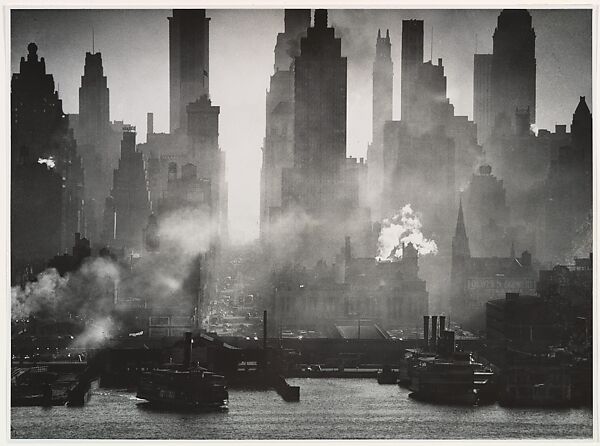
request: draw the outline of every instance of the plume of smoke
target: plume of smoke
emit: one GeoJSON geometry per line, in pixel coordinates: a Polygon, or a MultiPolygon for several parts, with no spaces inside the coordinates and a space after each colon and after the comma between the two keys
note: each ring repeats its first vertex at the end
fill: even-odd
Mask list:
{"type": "Polygon", "coordinates": [[[114,333],[116,325],[108,320],[113,307],[115,289],[120,280],[120,269],[112,260],[104,258],[96,258],[85,261],[78,270],[61,277],[55,268],[48,269],[37,275],[37,281],[26,283],[23,288],[16,286],[11,289],[11,318],[16,319],[35,317],[59,320],[71,317],[77,318],[80,322],[97,321],[92,325],[88,326],[84,331],[82,340],[76,339],[75,343],[83,343],[88,347],[95,346],[114,333]]]}
{"type": "Polygon", "coordinates": [[[410,203],[402,207],[399,213],[388,219],[383,219],[381,231],[378,241],[378,247],[377,260],[384,260],[394,258],[400,258],[399,248],[402,243],[412,243],[420,255],[433,254],[437,254],[438,250],[436,241],[425,238],[421,231],[422,224],[419,217],[413,210],[410,203]]]}
{"type": "Polygon", "coordinates": [[[38,275],[36,282],[27,282],[24,288],[16,286],[11,289],[11,318],[18,319],[26,318],[33,314],[48,313],[53,310],[64,292],[68,281],[67,277],[61,277],[58,273],[56,269],[52,268],[44,271],[38,275]]]}
{"type": "Polygon", "coordinates": [[[53,156],[51,156],[47,158],[41,158],[43,157],[38,158],[38,164],[44,164],[46,165],[48,169],[54,169],[56,165],[56,164],[55,160],[53,156]]]}
{"type": "Polygon", "coordinates": [[[91,348],[99,346],[111,338],[118,329],[118,326],[115,321],[110,315],[96,320],[91,320],[87,323],[83,332],[76,337],[71,346],[71,347],[84,348],[91,348]]]}
{"type": "Polygon", "coordinates": [[[16,286],[11,289],[11,306],[12,318],[16,319],[31,316],[50,316],[54,317],[71,314],[85,318],[100,314],[107,314],[114,298],[114,290],[120,279],[119,267],[107,258],[95,258],[84,263],[79,270],[61,277],[54,268],[47,269],[38,275],[36,282],[27,282],[23,288],[16,286]]]}
{"type": "Polygon", "coordinates": [[[214,220],[210,218],[208,209],[204,208],[195,208],[189,207],[171,212],[161,221],[159,229],[159,234],[161,241],[161,245],[167,246],[178,251],[186,257],[192,257],[209,250],[211,242],[217,234],[217,226],[214,220]]]}

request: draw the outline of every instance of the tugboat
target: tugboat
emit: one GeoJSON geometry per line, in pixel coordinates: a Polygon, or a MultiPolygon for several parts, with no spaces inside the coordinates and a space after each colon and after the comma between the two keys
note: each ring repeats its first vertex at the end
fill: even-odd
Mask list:
{"type": "Polygon", "coordinates": [[[471,353],[455,351],[455,337],[453,331],[445,330],[445,317],[440,315],[440,338],[437,337],[437,316],[432,316],[432,339],[429,343],[429,316],[424,316],[424,329],[425,347],[423,351],[411,350],[405,356],[405,363],[407,367],[408,388],[413,392],[409,396],[415,399],[430,402],[447,404],[474,405],[491,402],[495,399],[494,384],[495,373],[480,362],[475,361],[471,353]]]}
{"type": "Polygon", "coordinates": [[[182,365],[169,366],[142,373],[138,387],[137,398],[147,400],[151,405],[166,408],[189,410],[196,410],[227,409],[228,403],[228,393],[224,377],[201,367],[190,368],[192,340],[191,332],[185,332],[184,360],[182,365]]]}
{"type": "Polygon", "coordinates": [[[409,388],[413,392],[412,397],[421,400],[448,404],[473,405],[485,402],[486,388],[490,386],[494,373],[486,368],[480,363],[475,361],[470,353],[457,353],[445,357],[426,357],[421,359],[411,372],[411,380],[409,388]]]}

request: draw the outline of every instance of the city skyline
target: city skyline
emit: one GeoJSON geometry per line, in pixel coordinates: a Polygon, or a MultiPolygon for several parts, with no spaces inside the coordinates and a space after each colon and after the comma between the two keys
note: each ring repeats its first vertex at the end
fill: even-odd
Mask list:
{"type": "MultiPolygon", "coordinates": [[[[101,52],[111,95],[110,120],[122,120],[137,126],[139,143],[145,140],[146,112],[154,112],[156,132],[168,132],[168,10],[13,10],[11,41],[11,69],[13,73],[28,43],[35,40],[58,87],[65,113],[77,113],[79,79],[82,74],[85,51],[91,51],[93,26],[95,51],[101,52]],[[64,33],[59,35],[53,32],[59,24],[64,33]],[[144,83],[131,81],[144,75],[144,83]],[[73,39],[61,39],[65,35],[78,36],[73,39]],[[128,44],[122,44],[126,35],[128,44]]],[[[277,34],[283,31],[283,10],[207,10],[207,17],[211,17],[211,100],[221,106],[220,145],[227,155],[227,178],[230,184],[230,233],[233,241],[246,242],[258,237],[259,203],[259,177],[265,118],[265,95],[274,63],[273,50],[277,34]]],[[[424,61],[431,57],[431,27],[434,33],[433,60],[442,57],[448,81],[448,95],[458,114],[473,117],[473,53],[491,53],[493,32],[499,10],[349,10],[331,9],[329,16],[337,36],[342,38],[342,55],[348,58],[347,151],[349,156],[366,157],[367,146],[371,141],[371,72],[378,29],[390,29],[393,62],[399,67],[401,44],[401,20],[407,18],[424,19],[424,61]]],[[[553,130],[555,124],[567,124],[579,96],[585,96],[592,112],[591,87],[591,10],[531,10],[536,36],[538,115],[537,127],[553,130]],[[576,26],[579,33],[569,33],[576,26]]],[[[400,117],[400,71],[394,74],[394,120],[400,117]]]]}
{"type": "Polygon", "coordinates": [[[589,438],[595,435],[594,352],[593,250],[594,218],[591,10],[401,10],[286,9],[282,10],[173,9],[151,10],[11,10],[12,28],[10,99],[10,304],[10,438],[359,439],[589,438]]]}

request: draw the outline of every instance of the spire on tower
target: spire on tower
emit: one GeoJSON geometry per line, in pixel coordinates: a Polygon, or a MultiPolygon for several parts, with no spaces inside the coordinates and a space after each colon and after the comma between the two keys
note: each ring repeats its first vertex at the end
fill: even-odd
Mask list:
{"type": "Polygon", "coordinates": [[[459,208],[455,234],[452,241],[452,248],[453,256],[470,257],[470,251],[466,229],[464,219],[462,204],[462,196],[459,203],[459,208]]]}
{"type": "Polygon", "coordinates": [[[381,37],[381,31],[382,30],[378,29],[378,33],[377,38],[380,39],[381,37]]]}

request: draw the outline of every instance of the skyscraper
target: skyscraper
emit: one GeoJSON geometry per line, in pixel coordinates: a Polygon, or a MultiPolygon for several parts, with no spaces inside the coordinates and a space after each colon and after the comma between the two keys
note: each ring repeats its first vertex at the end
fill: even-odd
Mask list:
{"type": "Polygon", "coordinates": [[[536,123],[536,81],[535,34],[530,13],[526,10],[503,10],[498,18],[498,23],[493,36],[493,55],[491,71],[492,119],[491,125],[495,127],[509,124],[514,135],[517,126],[515,114],[517,109],[529,109],[530,123],[536,123]]]}
{"type": "Polygon", "coordinates": [[[209,22],[204,9],[190,10],[179,10],[173,9],[173,16],[169,18],[169,59],[170,81],[170,128],[171,134],[180,128],[185,129],[187,125],[186,108],[188,104],[209,93],[209,22]]]}
{"type": "Polygon", "coordinates": [[[411,120],[411,114],[414,104],[417,99],[417,94],[415,90],[415,84],[418,78],[419,69],[423,61],[423,20],[402,20],[402,42],[401,65],[401,117],[403,121],[408,122],[411,120]]]}
{"type": "Polygon", "coordinates": [[[104,74],[101,53],[94,53],[86,52],[83,77],[81,75],[81,86],[79,90],[79,114],[74,128],[86,175],[85,203],[86,205],[84,235],[94,243],[99,242],[101,237],[101,207],[111,188],[111,171],[118,161],[118,146],[115,141],[109,118],[109,90],[107,86],[107,78],[104,74]]]}
{"type": "Polygon", "coordinates": [[[109,125],[109,90],[107,86],[107,78],[103,72],[102,57],[101,53],[94,53],[86,52],[85,58],[84,73],[81,77],[81,86],[79,89],[79,117],[78,142],[80,145],[89,144],[97,146],[101,145],[106,138],[109,125]]]}
{"type": "Polygon", "coordinates": [[[393,63],[391,57],[391,43],[388,29],[385,37],[382,37],[379,30],[376,42],[376,54],[373,66],[373,133],[372,140],[375,146],[380,147],[383,141],[383,127],[385,122],[392,120],[393,108],[393,63]]]}
{"type": "Polygon", "coordinates": [[[347,60],[341,56],[341,39],[335,37],[333,28],[327,26],[327,10],[315,10],[314,26],[307,29],[307,37],[302,39],[300,55],[295,59],[294,106],[295,113],[294,132],[294,167],[305,169],[321,180],[329,180],[338,177],[345,162],[346,146],[347,60]]]}
{"type": "Polygon", "coordinates": [[[372,123],[372,142],[368,150],[368,179],[369,201],[371,205],[373,219],[381,219],[381,198],[383,191],[383,133],[385,121],[392,121],[393,107],[393,63],[391,57],[391,44],[388,29],[385,37],[381,37],[381,33],[379,30],[376,42],[376,54],[373,66],[373,100],[372,123]]]}
{"type": "Polygon", "coordinates": [[[114,200],[114,207],[116,218],[115,243],[120,248],[141,250],[143,231],[150,213],[146,175],[144,165],[143,154],[136,150],[135,139],[135,127],[125,128],[121,145],[121,157],[118,168],[114,170],[113,183],[111,194],[114,200]]]}
{"type": "Polygon", "coordinates": [[[474,54],[474,75],[473,108],[473,116],[477,126],[477,136],[479,144],[485,143],[490,135],[492,121],[491,117],[492,113],[491,104],[491,75],[493,55],[489,54],[474,54]]]}
{"type": "Polygon", "coordinates": [[[38,57],[36,43],[29,43],[27,58],[21,57],[20,72],[13,74],[11,84],[11,273],[12,281],[29,265],[35,274],[45,268],[46,261],[67,247],[75,232],[80,232],[84,178],[81,162],[68,118],[63,112],[61,101],[55,87],[53,76],[46,73],[45,59],[38,57]]]}
{"type": "Polygon", "coordinates": [[[274,52],[275,57],[274,70],[275,72],[283,70],[288,72],[295,57],[299,55],[300,51],[300,38],[306,35],[306,30],[310,27],[311,17],[310,9],[286,9],[284,12],[284,32],[277,35],[277,41],[274,52]]]}
{"type": "Polygon", "coordinates": [[[284,32],[278,34],[274,54],[275,58],[274,73],[271,77],[269,89],[266,100],[266,130],[263,148],[263,157],[261,171],[260,227],[261,240],[265,241],[268,235],[270,225],[275,223],[281,212],[282,176],[282,169],[293,167],[294,158],[293,154],[294,146],[294,58],[300,54],[300,39],[305,35],[311,19],[310,10],[290,10],[286,9],[284,13],[284,32]]]}
{"type": "MultiPolygon", "coordinates": [[[[356,159],[346,159],[346,113],[347,59],[341,55],[341,39],[335,37],[335,30],[327,25],[327,10],[315,10],[314,27],[308,28],[306,37],[302,38],[300,44],[300,53],[294,60],[294,116],[293,167],[282,169],[282,213],[294,212],[291,226],[297,225],[292,235],[300,235],[296,260],[307,263],[325,258],[332,258],[338,253],[345,236],[352,236],[358,251],[374,253],[374,247],[367,251],[370,223],[369,209],[359,207],[358,177],[363,170],[356,163],[356,159]]],[[[289,235],[286,242],[290,243],[289,235]]]]}

